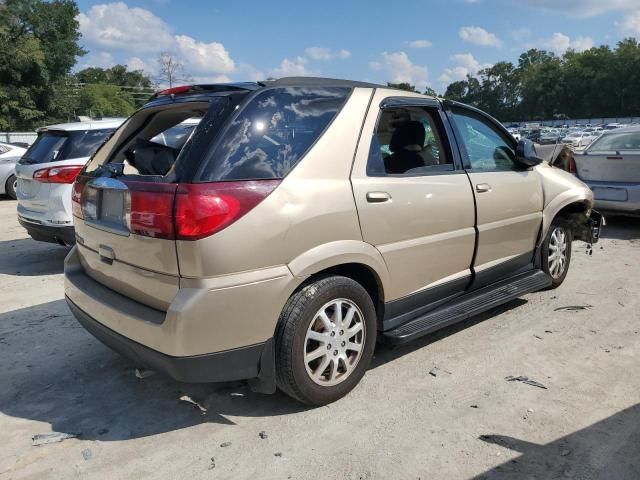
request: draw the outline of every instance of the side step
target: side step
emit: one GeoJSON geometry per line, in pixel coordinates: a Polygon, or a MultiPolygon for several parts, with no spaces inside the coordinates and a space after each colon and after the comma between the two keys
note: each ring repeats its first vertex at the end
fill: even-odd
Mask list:
{"type": "Polygon", "coordinates": [[[390,344],[401,344],[418,338],[450,325],[464,320],[519,297],[524,294],[540,290],[551,285],[551,278],[541,270],[536,270],[524,273],[459,297],[437,309],[429,312],[398,327],[383,333],[383,341],[390,344]]]}

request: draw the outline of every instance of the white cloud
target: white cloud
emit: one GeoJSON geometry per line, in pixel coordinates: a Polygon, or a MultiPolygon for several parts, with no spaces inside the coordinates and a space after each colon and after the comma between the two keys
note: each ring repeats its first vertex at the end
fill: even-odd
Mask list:
{"type": "Polygon", "coordinates": [[[370,62],[370,68],[377,71],[383,71],[387,76],[387,80],[393,83],[401,83],[406,82],[416,86],[417,88],[422,89],[429,85],[428,78],[428,70],[426,67],[414,64],[405,52],[400,51],[398,52],[383,52],[377,60],[370,62]]]}
{"type": "Polygon", "coordinates": [[[293,59],[285,58],[278,67],[270,71],[270,76],[277,78],[292,76],[308,76],[314,74],[305,66],[308,62],[306,58],[299,56],[293,59]]]}
{"type": "Polygon", "coordinates": [[[220,43],[216,42],[206,43],[197,41],[191,37],[184,35],[175,35],[176,53],[185,60],[185,68],[196,73],[207,72],[229,73],[235,71],[235,64],[224,46],[220,43]]]}
{"type": "Polygon", "coordinates": [[[428,48],[432,47],[432,42],[428,40],[422,39],[418,39],[420,40],[414,40],[406,43],[411,48],[418,48],[416,49],[428,48]]]}
{"type": "Polygon", "coordinates": [[[624,31],[636,35],[640,35],[640,10],[628,14],[621,22],[616,22],[616,26],[620,28],[624,31]]]}
{"type": "Polygon", "coordinates": [[[572,49],[580,52],[592,48],[594,45],[594,41],[589,37],[579,36],[572,40],[570,37],[564,34],[556,32],[548,39],[541,41],[541,46],[558,54],[562,54],[569,49],[572,49]]]}
{"type": "Polygon", "coordinates": [[[140,8],[130,8],[122,2],[107,4],[100,4],[92,6],[87,13],[80,13],[77,18],[84,41],[104,48],[116,49],[137,52],[155,52],[173,47],[174,40],[171,27],[150,11],[140,8]]]}
{"type": "Polygon", "coordinates": [[[343,49],[337,51],[333,51],[328,48],[313,46],[315,47],[310,47],[305,50],[308,57],[314,60],[326,61],[336,59],[347,59],[351,56],[351,52],[347,50],[343,49]]]}
{"type": "Polygon", "coordinates": [[[186,35],[174,34],[172,27],[148,10],[140,8],[132,8],[122,1],[114,3],[93,5],[86,13],[81,13],[77,16],[84,43],[104,50],[117,51],[133,54],[129,61],[130,68],[144,66],[144,70],[153,74],[157,68],[140,59],[154,57],[163,51],[168,51],[175,55],[184,65],[186,72],[199,78],[220,79],[228,82],[228,75],[236,71],[236,64],[222,43],[216,42],[203,42],[186,35]]]}
{"type": "Polygon", "coordinates": [[[155,71],[155,66],[150,65],[146,62],[140,58],[135,56],[129,58],[125,63],[128,67],[129,70],[141,70],[148,73],[151,73],[155,71]]]}
{"type": "Polygon", "coordinates": [[[559,12],[571,17],[585,18],[594,16],[609,12],[618,11],[630,10],[638,7],[638,0],[517,0],[520,4],[552,12],[559,12]]]}
{"type": "Polygon", "coordinates": [[[480,27],[476,26],[466,26],[459,29],[459,37],[465,41],[473,44],[482,46],[499,47],[502,45],[502,41],[493,33],[491,33],[480,27]]]}
{"type": "Polygon", "coordinates": [[[454,64],[452,67],[446,68],[440,77],[439,80],[444,83],[450,83],[454,81],[462,80],[466,79],[467,75],[474,75],[484,68],[487,68],[491,66],[490,64],[482,64],[474,58],[472,54],[468,53],[461,54],[457,54],[450,57],[450,59],[454,64]]]}

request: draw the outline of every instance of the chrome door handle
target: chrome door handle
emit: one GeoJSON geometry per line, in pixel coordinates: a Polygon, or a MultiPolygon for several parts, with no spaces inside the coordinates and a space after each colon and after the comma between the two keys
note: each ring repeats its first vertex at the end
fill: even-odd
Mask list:
{"type": "Polygon", "coordinates": [[[372,203],[382,203],[387,202],[391,200],[391,196],[390,194],[386,192],[377,191],[375,192],[368,192],[366,195],[367,202],[372,203]]]}
{"type": "Polygon", "coordinates": [[[476,191],[479,193],[491,192],[492,191],[492,187],[488,184],[486,183],[476,184],[476,191]]]}

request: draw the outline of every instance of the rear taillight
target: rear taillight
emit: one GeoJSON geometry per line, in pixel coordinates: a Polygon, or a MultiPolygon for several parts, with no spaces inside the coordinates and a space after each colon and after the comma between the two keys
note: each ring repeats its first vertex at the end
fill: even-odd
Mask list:
{"type": "Polygon", "coordinates": [[[281,180],[260,180],[258,181],[249,181],[227,182],[192,184],[180,184],[177,189],[175,207],[175,229],[176,239],[185,240],[197,240],[211,235],[225,228],[243,216],[268,196],[279,184],[281,180]]]}
{"type": "Polygon", "coordinates": [[[569,173],[570,173],[575,175],[577,172],[576,162],[574,157],[572,156],[570,157],[569,166],[569,173]]]}
{"type": "Polygon", "coordinates": [[[129,200],[130,204],[128,225],[130,232],[140,235],[157,238],[174,239],[175,235],[173,216],[175,194],[178,185],[174,183],[158,183],[125,181],[129,191],[129,200]]]}
{"type": "Polygon", "coordinates": [[[60,166],[47,168],[35,171],[33,175],[33,179],[39,182],[46,183],[70,184],[74,182],[77,177],[84,166],[82,165],[76,165],[74,166],[60,166]]]}
{"type": "Polygon", "coordinates": [[[84,218],[82,207],[82,196],[84,189],[86,183],[88,179],[87,177],[78,176],[73,184],[72,191],[72,214],[80,219],[84,218]]]}

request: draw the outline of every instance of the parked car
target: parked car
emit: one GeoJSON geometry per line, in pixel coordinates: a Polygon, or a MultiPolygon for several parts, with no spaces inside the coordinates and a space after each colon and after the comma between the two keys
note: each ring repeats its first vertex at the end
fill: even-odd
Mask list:
{"type": "Polygon", "coordinates": [[[377,340],[399,345],[479,313],[531,291],[561,286],[569,269],[572,240],[597,241],[601,216],[592,210],[592,192],[571,174],[542,162],[530,141],[517,142],[499,122],[473,107],[368,83],[312,78],[289,78],[271,82],[190,86],[166,90],[133,115],[95,154],[73,184],[73,210],[77,242],[65,260],[65,295],[71,311],[90,333],[134,362],[187,382],[210,382],[249,379],[252,389],[270,394],[277,388],[306,404],[323,405],[346,395],[367,372],[377,340]],[[160,131],[187,118],[203,118],[182,148],[161,148],[148,141],[160,131]]]}
{"type": "Polygon", "coordinates": [[[15,165],[20,158],[26,151],[24,148],[10,144],[0,142],[0,194],[5,194],[14,199],[16,198],[16,186],[15,165]]]}
{"type": "Polygon", "coordinates": [[[65,245],[73,245],[75,241],[71,210],[71,190],[73,181],[89,158],[114,130],[122,123],[125,119],[111,119],[86,122],[78,122],[48,126],[38,130],[38,137],[16,165],[18,207],[17,212],[19,222],[34,240],[57,243],[65,245]]]}
{"type": "Polygon", "coordinates": [[[516,141],[519,141],[521,139],[521,135],[518,130],[514,128],[509,128],[508,131],[516,141]]]}
{"type": "Polygon", "coordinates": [[[574,148],[578,148],[583,147],[591,143],[592,137],[588,134],[582,131],[574,131],[561,139],[561,142],[570,146],[574,148]]]}
{"type": "Polygon", "coordinates": [[[559,142],[561,138],[561,134],[558,132],[548,132],[541,134],[540,137],[539,136],[537,143],[541,145],[546,145],[555,144],[559,142]]]}
{"type": "Polygon", "coordinates": [[[606,131],[580,154],[574,154],[569,170],[590,187],[594,193],[595,205],[598,209],[617,214],[640,216],[640,126],[634,126],[606,131]]]}

